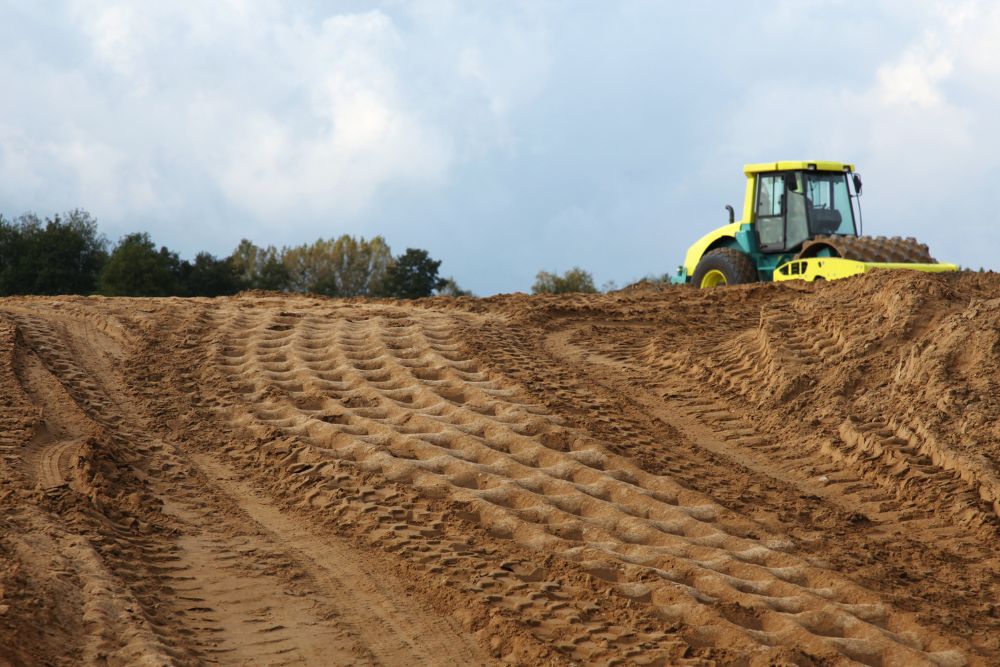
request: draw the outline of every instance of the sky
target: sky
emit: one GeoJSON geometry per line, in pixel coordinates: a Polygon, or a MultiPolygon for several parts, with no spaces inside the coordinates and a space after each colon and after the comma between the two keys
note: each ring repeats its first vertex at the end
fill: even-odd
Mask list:
{"type": "Polygon", "coordinates": [[[415,246],[442,260],[441,272],[479,295],[529,290],[537,271],[562,272],[577,265],[591,272],[597,285],[674,272],[690,242],[726,221],[725,204],[742,207],[744,163],[818,158],[855,163],[864,179],[864,233],[913,236],[928,244],[936,258],[974,268],[1000,268],[1000,225],[993,219],[1000,161],[1000,2],[855,0],[690,3],[634,0],[378,1],[176,0],[165,2],[74,0],[0,0],[0,212],[9,219],[29,210],[44,216],[79,207],[91,212],[110,241],[139,230],[187,258],[202,250],[224,257],[245,237],[260,245],[293,245],[345,234],[385,237],[396,254],[415,246]]]}

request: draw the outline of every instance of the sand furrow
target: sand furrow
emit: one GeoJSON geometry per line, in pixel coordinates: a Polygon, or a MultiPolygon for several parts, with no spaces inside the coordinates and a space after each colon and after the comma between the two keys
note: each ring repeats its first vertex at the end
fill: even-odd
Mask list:
{"type": "MultiPolygon", "coordinates": [[[[721,510],[711,499],[690,492],[664,478],[649,475],[586,436],[566,428],[543,408],[486,393],[500,391],[454,341],[447,318],[425,316],[421,321],[372,318],[312,323],[296,352],[286,329],[279,338],[264,334],[246,348],[257,351],[234,378],[228,354],[219,356],[231,380],[261,387],[250,411],[260,423],[308,443],[321,460],[349,461],[427,494],[445,497],[466,507],[466,516],[495,534],[531,548],[559,554],[582,565],[584,571],[611,581],[620,595],[636,603],[651,605],[657,614],[700,627],[698,641],[710,644],[736,627],[750,640],[766,644],[786,642],[841,652],[851,657],[891,656],[930,663],[947,657],[926,652],[907,622],[895,623],[879,614],[853,613],[854,608],[880,607],[880,600],[845,581],[831,585],[830,575],[783,551],[780,539],[759,540],[728,532],[715,522],[721,510]],[[316,391],[301,370],[325,363],[327,373],[336,373],[341,386],[316,391]],[[293,385],[261,362],[281,357],[285,374],[299,368],[293,385]],[[754,619],[724,611],[723,602],[754,610],[754,619]],[[417,377],[414,368],[435,369],[435,380],[417,377]],[[286,346],[299,356],[299,365],[288,361],[286,346]],[[432,433],[419,425],[423,420],[437,428],[432,433]],[[329,340],[325,355],[315,342],[329,340]],[[615,571],[631,568],[631,580],[615,571]]],[[[240,327],[252,334],[275,327],[240,327]]]]}

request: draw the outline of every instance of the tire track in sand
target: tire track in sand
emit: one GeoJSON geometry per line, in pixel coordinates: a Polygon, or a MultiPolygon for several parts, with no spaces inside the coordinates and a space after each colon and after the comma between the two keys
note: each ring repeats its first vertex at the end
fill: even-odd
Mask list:
{"type": "Polygon", "coordinates": [[[41,420],[36,426],[34,435],[23,458],[29,469],[29,475],[45,490],[51,490],[69,484],[84,439],[78,437],[78,431],[67,422],[85,423],[85,418],[81,419],[82,415],[66,415],[75,411],[70,404],[54,399],[61,395],[68,398],[62,386],[35,354],[21,350],[16,361],[21,378],[21,382],[35,405],[41,407],[41,420]]]}
{"type": "Polygon", "coordinates": [[[717,354],[712,363],[693,364],[658,338],[656,327],[615,323],[595,328],[603,333],[600,338],[590,333],[594,324],[569,325],[551,338],[550,349],[570,350],[575,363],[611,370],[610,378],[623,375],[642,380],[640,386],[617,383],[630,397],[673,424],[683,427],[703,446],[780,480],[794,480],[804,492],[825,498],[849,512],[859,512],[887,532],[908,533],[969,544],[995,538],[998,522],[986,488],[974,483],[975,478],[944,453],[924,425],[903,420],[868,421],[849,415],[845,420],[814,421],[804,434],[772,433],[760,421],[767,408],[748,396],[770,395],[775,403],[786,403],[815,378],[821,366],[834,364],[847,354],[848,345],[841,333],[819,326],[805,331],[786,315],[764,315],[756,329],[728,333],[731,344],[717,354]],[[821,439],[805,437],[821,428],[837,425],[821,439]],[[739,408],[741,399],[750,403],[739,408]]]}
{"type": "MultiPolygon", "coordinates": [[[[372,562],[371,557],[337,536],[318,537],[314,529],[278,507],[233,472],[230,461],[224,463],[216,456],[197,454],[189,448],[182,456],[197,468],[196,488],[210,484],[218,497],[211,507],[225,507],[230,515],[241,517],[241,523],[255,526],[254,531],[273,545],[280,545],[281,557],[294,564],[293,577],[297,582],[306,579],[312,590],[306,596],[313,604],[322,606],[324,617],[355,641],[356,662],[389,665],[486,664],[490,662],[479,646],[449,619],[444,619],[411,598],[397,574],[372,562]]],[[[281,359],[268,359],[270,371],[286,380],[281,359]]],[[[333,657],[326,655],[310,664],[329,664],[333,657]]],[[[183,488],[174,491],[174,496],[184,496],[183,488]]],[[[240,320],[239,331],[245,329],[247,322],[240,320]]]]}
{"type": "MultiPolygon", "coordinates": [[[[824,441],[819,453],[809,446],[791,447],[780,438],[766,446],[755,445],[756,450],[787,461],[790,470],[807,462],[819,468],[830,484],[853,484],[861,478],[878,487],[882,499],[866,503],[889,524],[898,523],[901,530],[928,529],[943,536],[941,513],[951,514],[955,527],[950,536],[960,539],[959,530],[982,536],[995,535],[1000,514],[1000,497],[987,481],[978,479],[981,472],[941,445],[919,416],[867,419],[849,412],[824,441]],[[845,467],[854,475],[842,480],[845,467]],[[920,524],[906,526],[919,516],[920,524]]],[[[651,329],[644,334],[645,342],[632,342],[631,349],[607,350],[606,355],[636,371],[648,368],[652,386],[683,401],[686,394],[705,401],[710,393],[705,385],[714,388],[720,400],[726,394],[762,409],[763,404],[779,406],[791,403],[801,393],[816,385],[823,372],[840,364],[862,344],[848,341],[842,332],[822,318],[807,323],[789,313],[762,314],[756,328],[729,333],[730,344],[713,356],[713,364],[690,363],[690,356],[679,355],[651,329]]],[[[845,394],[853,391],[848,384],[839,388],[845,394]]]]}
{"type": "MultiPolygon", "coordinates": [[[[925,650],[926,633],[912,619],[885,606],[879,596],[793,554],[786,539],[749,537],[761,527],[729,515],[709,498],[642,470],[593,439],[564,426],[561,419],[483,373],[456,338],[454,321],[446,315],[398,313],[386,308],[366,315],[357,308],[349,319],[305,317],[292,313],[238,317],[222,324],[226,343],[217,349],[219,369],[250,407],[234,420],[292,435],[302,442],[287,465],[291,474],[327,469],[333,461],[347,461],[435,497],[445,496],[468,507],[466,516],[499,537],[562,556],[612,585],[618,594],[660,616],[698,628],[684,638],[703,646],[792,646],[870,664],[893,663],[950,665],[965,662],[960,653],[945,647],[925,650]]],[[[568,645],[568,654],[586,656],[568,645]]]]}
{"type": "MultiPolygon", "coordinates": [[[[496,536],[509,536],[507,529],[493,521],[479,521],[484,512],[501,519],[496,498],[485,502],[477,495],[497,485],[490,480],[491,458],[515,445],[484,438],[483,418],[497,428],[501,439],[543,422],[535,415],[541,408],[510,400],[515,392],[497,386],[453,349],[451,326],[445,317],[425,332],[417,323],[390,314],[385,343],[380,340],[378,323],[355,313],[345,322],[287,312],[255,313],[217,320],[215,361],[238,403],[228,410],[234,423],[272,441],[278,433],[294,436],[270,447],[250,446],[246,453],[259,460],[273,450],[278,481],[318,510],[337,508],[338,522],[376,522],[372,533],[388,549],[403,555],[426,574],[437,577],[490,607],[522,619],[537,638],[572,658],[591,662],[620,657],[681,664],[687,647],[662,632],[648,629],[639,632],[609,623],[570,579],[549,579],[532,557],[497,559],[493,545],[483,549],[464,539],[448,538],[449,517],[485,524],[496,536]],[[415,477],[428,498],[444,498],[453,487],[463,490],[447,512],[429,506],[411,491],[415,477]],[[367,479],[365,473],[375,474],[389,484],[367,479]]],[[[489,639],[499,655],[518,646],[492,643],[500,638],[489,639]]],[[[520,436],[538,454],[548,450],[520,436]]],[[[549,531],[562,531],[557,519],[549,531]]]]}
{"type": "MultiPolygon", "coordinates": [[[[60,537],[71,564],[66,574],[79,579],[83,593],[79,612],[85,632],[79,655],[86,664],[98,664],[110,657],[127,662],[143,662],[150,665],[169,665],[188,654],[184,647],[175,647],[165,641],[155,620],[136,611],[144,608],[142,594],[126,582],[107,553],[108,542],[120,542],[155,561],[155,554],[145,548],[147,543],[140,537],[129,534],[129,527],[97,512],[85,502],[80,502],[85,518],[60,527],[52,532],[60,537]],[[94,532],[94,524],[98,522],[105,531],[94,532]]],[[[58,348],[57,336],[36,318],[24,319],[14,317],[24,343],[16,347],[13,364],[17,381],[38,412],[34,436],[28,445],[23,461],[27,473],[55,500],[67,493],[85,494],[92,490],[81,471],[67,465],[71,454],[79,453],[84,440],[93,441],[102,435],[101,428],[92,422],[72,393],[73,387],[61,384],[42,355],[58,348]]]]}
{"type": "MultiPolygon", "coordinates": [[[[389,633],[379,634],[380,625],[365,627],[371,616],[350,617],[371,604],[392,608],[393,604],[369,594],[343,613],[342,590],[332,585],[329,575],[315,576],[313,564],[294,547],[278,539],[240,510],[240,503],[213,489],[199,469],[179,453],[170,433],[157,434],[109,362],[98,355],[84,356],[87,342],[71,320],[51,322],[37,316],[17,316],[28,342],[42,355],[23,365],[29,394],[41,401],[48,426],[35,470],[42,480],[51,477],[52,448],[43,443],[52,436],[60,443],[88,436],[90,448],[109,440],[128,447],[129,468],[143,480],[150,495],[163,505],[159,512],[173,537],[137,533],[127,525],[100,525],[87,537],[98,547],[117,596],[127,599],[147,620],[138,627],[149,635],[146,654],[155,656],[158,644],[165,664],[197,664],[203,661],[229,665],[260,664],[411,664],[439,659],[432,651],[447,640],[438,636],[418,638],[402,650],[395,650],[398,640],[389,633]],[[48,368],[60,373],[58,381],[48,368]]],[[[355,578],[359,557],[348,560],[327,559],[327,569],[355,578]]]]}
{"type": "MultiPolygon", "coordinates": [[[[840,437],[851,446],[813,443],[770,433],[735,403],[727,401],[723,392],[715,393],[702,382],[691,381],[687,372],[663,349],[650,349],[658,329],[641,323],[615,322],[595,326],[592,321],[566,322],[557,332],[547,334],[547,348],[593,378],[595,385],[615,392],[640,406],[647,414],[682,431],[698,446],[776,483],[795,485],[803,498],[825,501],[841,509],[850,520],[865,523],[870,547],[886,541],[898,549],[899,539],[924,541],[929,549],[939,550],[938,541],[950,542],[953,552],[921,558],[895,558],[916,573],[943,562],[955,565],[949,575],[962,578],[956,589],[929,581],[925,596],[935,601],[946,591],[959,597],[953,604],[964,606],[978,588],[987,591],[990,583],[964,562],[978,563],[981,573],[995,571],[996,554],[988,546],[996,537],[992,513],[966,481],[951,472],[932,465],[930,457],[920,452],[920,433],[887,423],[862,424],[849,420],[840,427],[840,437]]],[[[743,353],[745,345],[728,346],[709,371],[726,379],[728,388],[750,383],[759,388],[755,374],[775,364],[792,377],[802,375],[801,349],[820,350],[825,354],[844,355],[844,342],[832,335],[809,337],[810,348],[797,336],[790,337],[789,350],[753,351],[743,353]]],[[[776,517],[771,512],[782,504],[771,500],[761,520],[776,531],[796,515],[796,500],[776,517]]],[[[981,631],[974,644],[989,653],[991,619],[973,615],[972,620],[981,631]]],[[[812,552],[828,537],[825,531],[799,532],[798,539],[812,552]]],[[[847,566],[855,559],[845,553],[847,566]]]]}
{"type": "Polygon", "coordinates": [[[427,610],[408,599],[408,594],[367,557],[345,543],[318,539],[306,528],[273,506],[229,467],[215,458],[200,453],[192,459],[227,496],[239,499],[240,508],[251,519],[272,533],[331,597],[334,618],[351,636],[359,638],[369,660],[382,665],[484,664],[486,660],[474,646],[457,643],[432,622],[427,610]]]}

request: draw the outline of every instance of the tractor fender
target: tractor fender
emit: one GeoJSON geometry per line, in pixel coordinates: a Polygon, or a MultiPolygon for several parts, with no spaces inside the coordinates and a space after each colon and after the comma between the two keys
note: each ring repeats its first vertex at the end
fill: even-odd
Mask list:
{"type": "Polygon", "coordinates": [[[704,254],[711,250],[722,247],[730,247],[739,248],[739,244],[736,238],[736,234],[742,226],[742,222],[735,222],[716,229],[704,235],[689,247],[685,257],[684,266],[689,277],[693,274],[698,263],[704,254]]]}

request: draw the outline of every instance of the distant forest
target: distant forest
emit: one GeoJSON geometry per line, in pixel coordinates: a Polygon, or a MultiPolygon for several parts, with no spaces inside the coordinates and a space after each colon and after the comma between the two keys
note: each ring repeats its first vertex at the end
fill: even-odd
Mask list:
{"type": "Polygon", "coordinates": [[[96,220],[86,211],[78,209],[43,219],[30,212],[11,220],[0,215],[0,296],[19,295],[190,296],[224,296],[250,289],[302,292],[344,297],[367,296],[375,297],[418,298],[437,294],[457,296],[468,295],[450,278],[439,278],[440,261],[432,259],[426,250],[410,248],[395,257],[385,239],[378,235],[368,240],[346,235],[293,247],[258,246],[244,238],[230,256],[219,258],[207,252],[197,253],[193,260],[181,259],[177,253],[161,245],[158,249],[147,232],[124,235],[114,247],[98,229],[96,220]]]}

